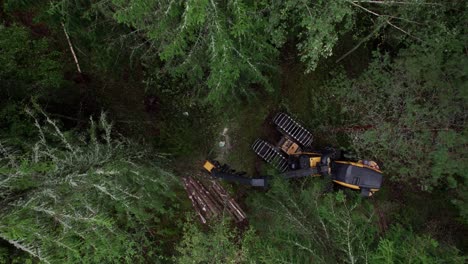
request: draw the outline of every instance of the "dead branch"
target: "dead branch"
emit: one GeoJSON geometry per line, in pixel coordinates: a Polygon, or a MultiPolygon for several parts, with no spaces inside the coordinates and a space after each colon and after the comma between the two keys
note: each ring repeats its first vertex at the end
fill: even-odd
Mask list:
{"type": "Polygon", "coordinates": [[[388,20],[385,22],[398,30],[415,39],[421,42],[422,42],[424,41],[419,38],[410,34],[410,33],[395,25],[388,20]]]}
{"type": "Polygon", "coordinates": [[[62,21],[61,24],[63,28],[64,32],[68,42],[69,47],[74,59],[77,69],[80,74],[82,73],[79,62],[78,60],[72,44],[68,33],[66,29],[65,25],[62,21]]]}
{"type": "Polygon", "coordinates": [[[361,41],[350,50],[343,55],[338,59],[337,58],[336,63],[340,62],[342,60],[359,48],[362,44],[366,42],[375,34],[380,30],[383,25],[384,24],[380,24],[368,35],[362,39],[361,40],[361,41]]]}
{"type": "MultiPolygon", "coordinates": [[[[365,11],[378,17],[384,17],[400,19],[400,18],[392,16],[384,15],[379,14],[375,12],[356,3],[356,1],[348,1],[348,2],[357,7],[365,11]]],[[[391,20],[387,18],[386,23],[387,24],[402,32],[411,37],[422,42],[423,42],[421,39],[412,35],[408,32],[399,27],[389,21],[391,20]]]]}

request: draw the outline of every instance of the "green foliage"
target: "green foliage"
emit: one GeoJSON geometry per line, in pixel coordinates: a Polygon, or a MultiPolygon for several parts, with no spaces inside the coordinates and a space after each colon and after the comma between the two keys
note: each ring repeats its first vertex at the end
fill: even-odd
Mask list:
{"type": "Polygon", "coordinates": [[[352,135],[354,148],[363,156],[367,156],[384,162],[384,169],[390,180],[407,184],[416,183],[423,190],[431,190],[438,188],[454,189],[466,184],[468,178],[466,158],[467,154],[465,146],[467,142],[466,115],[465,107],[467,103],[467,73],[468,61],[463,51],[467,39],[466,30],[456,25],[449,29],[442,25],[434,25],[432,33],[433,42],[421,44],[414,44],[400,51],[398,57],[392,60],[389,55],[376,55],[368,70],[357,79],[350,80],[342,76],[337,78],[328,85],[343,104],[345,114],[349,116],[349,125],[360,127],[371,127],[367,130],[356,132],[352,135]]]}
{"type": "MultiPolygon", "coordinates": [[[[467,36],[466,28],[467,14],[466,3],[451,2],[442,4],[434,4],[437,8],[428,3],[424,4],[396,5],[389,7],[371,5],[371,9],[380,14],[388,14],[380,17],[386,25],[380,33],[384,41],[381,45],[392,53],[374,53],[374,58],[368,69],[356,79],[350,79],[343,74],[339,74],[326,86],[341,104],[346,126],[359,129],[351,129],[350,137],[353,147],[361,157],[369,157],[382,163],[386,177],[391,181],[407,185],[410,189],[427,191],[442,190],[459,209],[461,218],[466,222],[466,196],[464,192],[468,177],[466,142],[467,137],[466,120],[466,111],[468,84],[466,48],[467,36]],[[396,24],[402,31],[386,22],[396,24]]],[[[418,213],[413,213],[413,220],[418,219],[418,213]]],[[[404,212],[409,218],[409,211],[404,212]]]]}
{"type": "Polygon", "coordinates": [[[49,42],[45,39],[33,39],[25,28],[18,26],[14,26],[6,27],[0,24],[0,81],[2,85],[0,92],[2,99],[11,98],[22,99],[31,95],[40,97],[48,95],[60,86],[63,81],[60,69],[62,65],[58,62],[59,56],[58,52],[49,50],[49,42]]]}
{"type": "Polygon", "coordinates": [[[265,195],[252,195],[251,200],[251,206],[254,216],[251,222],[262,237],[257,245],[256,252],[252,252],[252,256],[257,256],[257,261],[264,263],[301,263],[313,261],[315,263],[355,263],[363,261],[368,258],[368,253],[370,245],[373,241],[377,231],[373,221],[373,212],[369,204],[361,202],[358,196],[348,198],[341,192],[334,194],[321,194],[324,187],[320,182],[305,182],[298,190],[282,181],[275,181],[271,190],[265,195]]]}
{"type": "Polygon", "coordinates": [[[178,253],[174,259],[176,263],[238,263],[243,262],[241,251],[241,246],[236,242],[236,238],[239,234],[235,231],[233,231],[228,221],[225,219],[213,223],[214,225],[206,232],[199,228],[196,224],[188,222],[187,223],[184,228],[184,236],[177,248],[178,253]]]}
{"type": "Polygon", "coordinates": [[[28,0],[6,0],[2,2],[3,4],[2,8],[7,11],[9,12],[16,11],[29,8],[33,6],[36,6],[37,3],[42,1],[28,0]]]}
{"type": "Polygon", "coordinates": [[[272,45],[268,43],[268,35],[263,33],[266,22],[258,11],[257,4],[238,1],[223,2],[219,1],[178,1],[158,2],[142,0],[130,1],[121,1],[115,0],[116,12],[114,16],[116,20],[138,30],[145,34],[146,42],[150,46],[145,54],[154,62],[156,54],[164,63],[164,67],[171,75],[185,77],[188,85],[199,89],[205,85],[210,89],[202,89],[204,95],[209,103],[231,102],[240,97],[247,98],[252,95],[252,90],[248,86],[253,83],[259,83],[267,90],[271,90],[271,85],[265,75],[277,53],[272,45]]]}
{"type": "Polygon", "coordinates": [[[269,21],[269,29],[272,35],[272,40],[275,45],[280,47],[287,41],[288,37],[297,37],[297,47],[301,61],[306,63],[306,72],[311,72],[316,68],[320,59],[330,57],[333,53],[333,48],[338,41],[339,36],[352,29],[354,22],[354,11],[352,6],[346,1],[335,0],[331,1],[273,1],[267,4],[270,12],[269,21]]]}
{"type": "Polygon", "coordinates": [[[28,253],[46,263],[81,263],[142,261],[146,259],[161,260],[169,246],[161,240],[158,247],[152,245],[162,237],[178,236],[173,230],[176,223],[167,221],[177,213],[179,204],[175,194],[178,184],[173,175],[163,170],[152,161],[151,156],[136,145],[124,140],[116,140],[111,137],[111,126],[103,115],[97,124],[92,119],[89,137],[77,136],[60,130],[56,123],[43,115],[44,125],[36,118],[36,125],[39,130],[40,140],[28,153],[21,154],[1,144],[0,194],[2,199],[0,214],[0,237],[18,249],[28,253]]]}
{"type": "Polygon", "coordinates": [[[444,41],[439,34],[442,32],[448,33],[466,22],[466,4],[462,1],[452,1],[434,2],[427,0],[410,0],[405,4],[397,4],[381,5],[369,3],[367,5],[364,1],[360,3],[354,2],[355,6],[364,14],[368,15],[379,23],[383,23],[380,34],[385,40],[385,45],[389,45],[393,51],[403,47],[411,46],[413,44],[429,44],[444,41]]]}
{"type": "Polygon", "coordinates": [[[428,236],[419,236],[410,231],[404,229],[400,226],[395,226],[390,230],[389,230],[384,238],[380,239],[376,250],[371,255],[369,259],[373,263],[384,263],[388,264],[399,263],[422,263],[426,264],[433,263],[465,263],[466,259],[465,257],[460,256],[458,250],[452,247],[441,245],[440,243],[428,236]]]}
{"type": "Polygon", "coordinates": [[[59,61],[61,55],[56,51],[51,51],[49,40],[42,38],[33,38],[27,28],[15,25],[7,27],[0,25],[0,81],[1,85],[0,92],[0,140],[6,140],[11,145],[15,145],[19,147],[26,147],[30,138],[36,135],[34,125],[27,120],[24,110],[23,102],[33,97],[50,101],[60,101],[54,95],[64,83],[61,69],[62,65],[59,61]]]}
{"type": "Polygon", "coordinates": [[[180,263],[330,263],[464,263],[465,259],[457,249],[437,241],[426,235],[419,235],[398,225],[392,226],[379,240],[377,229],[377,223],[374,219],[374,207],[354,195],[349,196],[342,192],[322,194],[324,186],[316,182],[303,182],[300,187],[279,180],[275,180],[272,187],[266,194],[258,193],[251,196],[249,204],[252,216],[249,220],[251,227],[242,234],[232,229],[225,221],[213,222],[209,228],[205,230],[190,222],[186,224],[183,238],[178,247],[178,254],[175,260],[180,263]]]}
{"type": "MultiPolygon", "coordinates": [[[[113,7],[109,1],[96,1],[58,0],[47,2],[44,7],[45,11],[40,17],[45,22],[63,35],[63,26],[66,29],[76,50],[78,59],[81,65],[83,72],[88,73],[96,71],[110,79],[119,78],[121,74],[126,73],[132,76],[134,70],[133,66],[137,64],[133,56],[141,56],[142,51],[140,43],[141,39],[140,36],[125,26],[117,24],[112,18],[113,12],[113,7]]],[[[72,55],[68,54],[70,60],[72,55]]]]}
{"type": "Polygon", "coordinates": [[[24,107],[19,103],[11,102],[7,102],[0,106],[0,140],[4,141],[8,141],[8,144],[13,145],[21,147],[29,142],[26,141],[36,135],[36,130],[34,126],[31,122],[27,122],[26,120],[29,120],[27,115],[24,110],[24,107]]]}
{"type": "Polygon", "coordinates": [[[468,206],[465,205],[468,204],[468,183],[467,185],[466,181],[464,185],[458,187],[456,191],[456,198],[453,199],[452,202],[454,204],[459,208],[461,217],[464,221],[465,223],[468,222],[468,206]]]}
{"type": "Polygon", "coordinates": [[[236,102],[240,99],[249,99],[254,96],[258,86],[267,91],[272,91],[273,87],[270,78],[280,48],[290,39],[299,38],[298,49],[302,60],[307,63],[307,71],[312,71],[317,65],[319,59],[330,56],[339,36],[353,27],[353,6],[343,1],[321,1],[312,4],[307,1],[262,1],[258,2],[240,1],[176,1],[158,2],[143,0],[125,1],[115,0],[111,9],[115,11],[114,17],[117,21],[135,29],[132,34],[140,34],[142,43],[138,48],[143,46],[146,50],[142,55],[145,64],[157,70],[149,72],[156,75],[161,73],[184,79],[188,89],[197,90],[203,101],[220,106],[236,102]]]}
{"type": "Polygon", "coordinates": [[[3,241],[0,240],[0,264],[31,264],[35,263],[33,257],[21,251],[15,251],[14,248],[11,248],[4,245],[3,241]]]}

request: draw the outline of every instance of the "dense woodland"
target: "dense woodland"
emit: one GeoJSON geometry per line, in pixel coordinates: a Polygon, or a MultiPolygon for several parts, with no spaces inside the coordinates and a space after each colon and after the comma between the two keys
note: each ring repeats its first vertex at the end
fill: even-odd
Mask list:
{"type": "Polygon", "coordinates": [[[466,263],[468,246],[468,111],[468,2],[461,0],[361,0],[231,0],[0,0],[0,263],[466,263]],[[314,147],[334,146],[378,162],[384,173],[384,186],[368,200],[349,190],[324,192],[328,184],[324,179],[308,178],[288,181],[274,175],[271,187],[265,190],[228,183],[222,183],[246,212],[249,222],[237,226],[228,216],[221,215],[205,224],[199,223],[180,179],[189,175],[201,179],[210,177],[200,172],[204,159],[215,157],[251,175],[272,171],[265,164],[261,167],[250,146],[256,137],[268,137],[267,120],[278,111],[287,112],[301,120],[315,135],[314,147]],[[224,127],[229,129],[230,144],[227,149],[218,144],[224,127]]]}

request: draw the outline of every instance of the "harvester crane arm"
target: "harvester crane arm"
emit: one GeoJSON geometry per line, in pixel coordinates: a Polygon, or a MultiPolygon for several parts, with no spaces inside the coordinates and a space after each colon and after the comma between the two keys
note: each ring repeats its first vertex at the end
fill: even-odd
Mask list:
{"type": "Polygon", "coordinates": [[[255,187],[267,187],[268,185],[267,181],[267,177],[252,178],[242,176],[246,174],[236,172],[232,170],[226,165],[220,165],[220,163],[216,161],[211,161],[207,160],[203,166],[206,171],[209,172],[212,177],[225,180],[229,182],[238,182],[238,183],[255,187]]]}

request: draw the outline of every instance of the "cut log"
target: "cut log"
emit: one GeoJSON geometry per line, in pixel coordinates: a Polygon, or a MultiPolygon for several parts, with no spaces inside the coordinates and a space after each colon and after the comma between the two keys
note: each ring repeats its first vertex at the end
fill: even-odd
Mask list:
{"type": "Polygon", "coordinates": [[[216,180],[212,180],[205,183],[200,182],[192,177],[183,178],[184,187],[193,206],[202,223],[206,224],[211,219],[219,217],[226,214],[230,216],[236,223],[244,222],[247,218],[244,212],[238,204],[216,180]]]}

